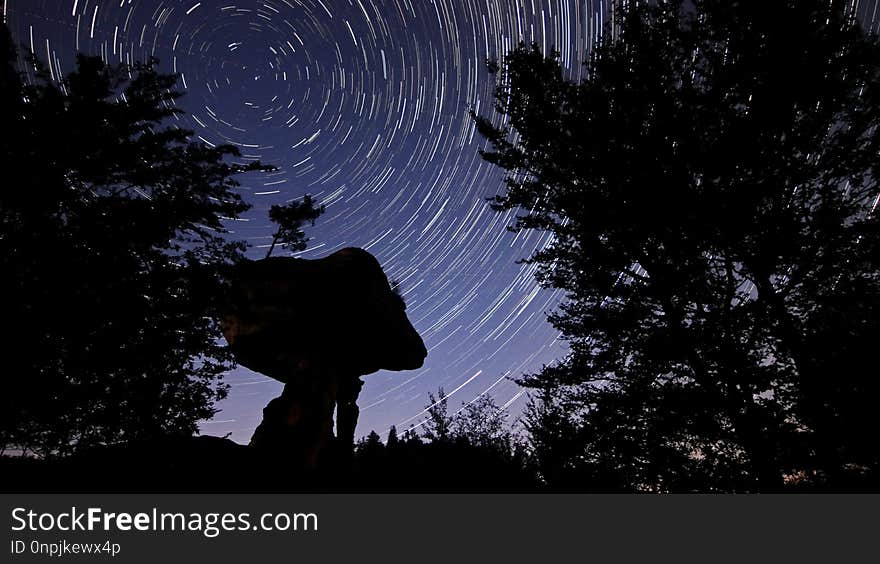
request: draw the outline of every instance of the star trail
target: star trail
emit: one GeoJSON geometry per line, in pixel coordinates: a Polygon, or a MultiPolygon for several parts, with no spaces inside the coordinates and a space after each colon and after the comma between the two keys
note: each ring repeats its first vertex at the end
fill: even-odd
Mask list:
{"type": "MultiPolygon", "coordinates": [[[[571,77],[576,79],[606,17],[604,1],[596,0],[268,0],[248,2],[177,0],[7,0],[2,8],[16,40],[48,63],[53,78],[71,71],[76,51],[100,56],[112,63],[132,63],[158,57],[161,71],[180,73],[180,123],[208,145],[227,143],[238,146],[244,157],[278,166],[275,172],[242,177],[241,195],[254,206],[241,219],[229,222],[230,236],[249,242],[249,258],[263,257],[271,241],[268,207],[310,194],[328,210],[307,233],[313,239],[303,258],[321,257],[345,246],[360,246],[372,252],[403,291],[410,319],[430,350],[424,369],[408,372],[380,372],[365,377],[357,436],[396,425],[400,432],[421,421],[429,393],[442,386],[449,395],[451,411],[487,392],[516,414],[526,401],[523,391],[508,378],[535,371],[566,352],[544,317],[560,299],[554,292],[536,287],[532,267],[516,263],[549,242],[537,233],[508,233],[512,215],[493,212],[484,199],[503,190],[502,173],[482,161],[477,151],[484,146],[468,114],[469,109],[491,117],[494,77],[486,72],[485,60],[500,57],[522,40],[557,49],[571,77]]],[[[280,392],[281,384],[240,367],[225,377],[232,388],[217,417],[203,426],[203,432],[247,443],[266,403],[280,392]]],[[[877,2],[863,2],[858,11],[876,30],[877,2]]]]}

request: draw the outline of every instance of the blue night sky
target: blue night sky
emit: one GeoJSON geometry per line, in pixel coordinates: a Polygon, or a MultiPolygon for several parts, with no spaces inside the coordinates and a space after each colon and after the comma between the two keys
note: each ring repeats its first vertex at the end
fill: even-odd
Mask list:
{"type": "MultiPolygon", "coordinates": [[[[228,222],[231,236],[249,242],[249,258],[264,257],[272,232],[267,213],[269,206],[311,194],[328,209],[308,234],[313,240],[304,258],[320,257],[346,246],[361,246],[376,255],[390,278],[400,281],[411,320],[430,350],[423,369],[406,372],[380,372],[365,377],[357,437],[374,430],[383,435],[392,424],[401,431],[422,420],[429,393],[442,386],[450,396],[451,411],[487,392],[517,415],[527,398],[510,377],[533,371],[563,355],[565,348],[545,319],[560,297],[535,285],[532,268],[515,263],[548,243],[537,233],[512,234],[505,229],[513,217],[492,211],[484,199],[503,190],[502,172],[481,161],[477,151],[484,146],[468,114],[469,108],[490,116],[494,78],[486,72],[484,60],[502,55],[522,39],[559,49],[573,79],[581,75],[581,65],[606,15],[603,0],[220,0],[5,0],[3,9],[16,40],[49,62],[55,77],[70,72],[76,51],[102,55],[107,61],[129,63],[156,56],[163,72],[181,73],[180,126],[191,130],[206,143],[237,145],[244,156],[279,166],[277,172],[240,177],[242,196],[254,206],[241,220],[228,222]]],[[[225,376],[232,389],[214,420],[204,424],[201,431],[247,443],[266,403],[280,393],[282,384],[240,367],[225,376]]],[[[876,0],[858,6],[869,27],[876,29],[876,0]]]]}

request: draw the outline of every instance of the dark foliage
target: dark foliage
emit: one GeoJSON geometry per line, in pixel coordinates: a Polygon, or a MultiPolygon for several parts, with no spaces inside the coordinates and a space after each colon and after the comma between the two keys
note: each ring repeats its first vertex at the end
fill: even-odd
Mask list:
{"type": "Polygon", "coordinates": [[[309,492],[321,491],[378,492],[527,492],[543,489],[520,441],[505,424],[507,413],[498,407],[490,397],[484,396],[451,416],[446,413],[446,399],[441,388],[438,401],[430,397],[433,414],[425,424],[432,439],[420,437],[413,427],[399,437],[395,426],[389,429],[386,443],[374,430],[359,441],[352,456],[350,445],[337,441],[330,441],[318,467],[308,468],[297,462],[294,450],[246,447],[218,437],[155,437],[114,445],[80,449],[70,457],[45,460],[17,457],[0,457],[0,473],[7,477],[6,488],[46,491],[106,491],[159,492],[226,491],[249,492],[272,491],[309,492]],[[438,421],[448,431],[443,438],[430,431],[438,421]]]}
{"type": "Polygon", "coordinates": [[[218,342],[216,299],[222,282],[217,267],[241,259],[243,244],[225,241],[222,218],[234,218],[249,207],[236,192],[235,173],[266,168],[258,163],[234,164],[238,151],[232,146],[209,147],[191,141],[191,132],[167,124],[181,112],[174,107],[176,76],[158,73],[155,61],[131,66],[109,66],[97,58],[78,56],[76,70],[57,83],[38,67],[36,82],[25,84],[14,66],[17,54],[3,25],[0,129],[2,167],[6,175],[0,195],[0,292],[5,300],[0,356],[4,365],[0,411],[0,448],[47,455],[63,454],[75,449],[165,435],[192,435],[199,420],[213,415],[213,402],[226,394],[219,376],[231,367],[230,353],[218,342]]]}
{"type": "Polygon", "coordinates": [[[499,491],[533,491],[541,488],[521,442],[507,427],[507,412],[499,408],[490,396],[482,396],[453,415],[448,414],[446,397],[441,387],[436,398],[429,394],[428,416],[422,424],[423,436],[419,436],[415,429],[410,429],[399,439],[396,428],[391,427],[386,444],[382,443],[379,435],[374,431],[356,444],[353,487],[365,491],[455,491],[476,492],[499,491]]]}
{"type": "Polygon", "coordinates": [[[478,129],[492,145],[484,158],[509,172],[506,192],[493,200],[495,208],[521,210],[513,230],[534,229],[552,233],[552,243],[531,257],[543,285],[564,290],[567,299],[549,319],[571,344],[568,357],[521,382],[542,391],[526,421],[543,479],[564,487],[578,481],[586,488],[652,491],[770,491],[794,484],[841,489],[877,479],[880,450],[873,404],[880,387],[872,351],[880,336],[880,223],[877,212],[880,136],[880,47],[876,38],[865,34],[843,4],[817,0],[754,2],[699,0],[692,2],[614,2],[614,20],[592,52],[587,77],[578,85],[565,78],[556,53],[545,56],[534,46],[521,45],[496,67],[502,76],[495,96],[501,124],[474,115],[478,129]]]}
{"type": "Polygon", "coordinates": [[[269,214],[270,220],[278,226],[266,256],[269,257],[277,244],[280,243],[292,252],[302,251],[306,249],[308,240],[301,228],[307,223],[313,226],[317,218],[325,212],[324,205],[315,208],[311,195],[306,194],[301,202],[293,201],[283,206],[279,205],[270,206],[269,214]]]}

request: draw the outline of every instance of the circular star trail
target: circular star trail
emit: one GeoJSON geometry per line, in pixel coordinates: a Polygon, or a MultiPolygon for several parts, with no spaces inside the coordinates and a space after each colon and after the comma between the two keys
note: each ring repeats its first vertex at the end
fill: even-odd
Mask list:
{"type": "MultiPolygon", "coordinates": [[[[228,224],[232,237],[248,240],[250,258],[263,257],[271,240],[268,207],[310,194],[328,209],[309,234],[313,242],[303,258],[322,256],[345,246],[362,246],[377,256],[391,279],[398,280],[408,305],[408,314],[430,351],[423,369],[407,372],[381,372],[365,377],[358,436],[394,425],[401,431],[422,421],[428,394],[443,386],[453,411],[486,392],[516,413],[526,400],[521,389],[508,378],[537,370],[566,352],[544,315],[555,307],[559,296],[537,287],[530,267],[515,263],[548,243],[537,233],[508,233],[511,215],[493,212],[484,200],[502,190],[502,173],[481,160],[477,151],[486,145],[475,131],[468,110],[491,116],[494,79],[485,69],[485,60],[500,57],[522,40],[558,50],[572,78],[576,79],[606,16],[603,0],[274,0],[230,2],[183,0],[6,0],[3,11],[16,39],[47,62],[54,77],[70,72],[76,52],[100,55],[110,63],[130,63],[158,57],[161,71],[181,74],[180,126],[191,130],[206,144],[235,144],[245,157],[277,165],[276,172],[242,178],[241,192],[254,207],[240,220],[228,224]]],[[[225,379],[233,387],[218,416],[203,426],[204,432],[246,442],[260,420],[262,407],[280,392],[281,384],[239,367],[225,379]]],[[[872,29],[876,29],[876,2],[861,2],[857,9],[872,29]]]]}

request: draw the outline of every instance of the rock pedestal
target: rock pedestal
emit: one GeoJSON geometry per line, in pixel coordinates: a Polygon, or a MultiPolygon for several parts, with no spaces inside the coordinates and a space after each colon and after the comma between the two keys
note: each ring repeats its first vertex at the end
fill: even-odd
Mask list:
{"type": "Polygon", "coordinates": [[[230,277],[231,285],[227,311],[221,322],[225,337],[240,364],[285,383],[283,394],[266,405],[262,422],[250,442],[256,448],[286,451],[297,464],[314,467],[333,437],[333,412],[336,407],[338,444],[350,449],[358,417],[357,398],[362,385],[359,377],[381,369],[406,370],[421,367],[427,354],[423,341],[406,317],[404,301],[391,288],[379,262],[363,249],[347,248],[317,260],[277,257],[237,264],[230,277]]]}

